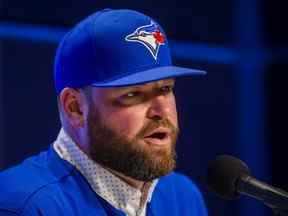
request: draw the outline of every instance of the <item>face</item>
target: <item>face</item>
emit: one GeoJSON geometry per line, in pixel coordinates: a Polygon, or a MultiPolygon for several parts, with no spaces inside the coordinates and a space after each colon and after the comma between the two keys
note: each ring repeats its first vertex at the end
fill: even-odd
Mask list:
{"type": "Polygon", "coordinates": [[[101,88],[91,87],[88,99],[89,106],[87,118],[87,133],[90,158],[107,167],[137,180],[148,181],[158,178],[172,171],[175,167],[175,147],[178,131],[177,114],[174,93],[173,95],[174,80],[163,80],[142,85],[128,87],[106,88],[101,88]]]}

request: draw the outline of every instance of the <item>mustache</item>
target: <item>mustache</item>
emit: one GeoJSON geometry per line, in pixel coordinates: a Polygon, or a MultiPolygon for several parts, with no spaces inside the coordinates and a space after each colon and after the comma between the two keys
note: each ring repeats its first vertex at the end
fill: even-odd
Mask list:
{"type": "Polygon", "coordinates": [[[146,124],[148,125],[144,126],[143,127],[138,133],[136,137],[138,138],[142,138],[147,134],[160,127],[162,127],[170,129],[173,135],[177,135],[179,131],[179,129],[172,124],[168,119],[162,119],[158,120],[153,120],[146,124]]]}

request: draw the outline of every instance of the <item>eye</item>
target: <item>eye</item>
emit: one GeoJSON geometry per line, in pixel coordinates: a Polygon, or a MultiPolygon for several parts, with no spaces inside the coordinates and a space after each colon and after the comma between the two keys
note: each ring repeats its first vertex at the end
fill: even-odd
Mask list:
{"type": "Polygon", "coordinates": [[[172,93],[174,89],[174,85],[164,85],[166,86],[162,86],[160,89],[161,93],[163,94],[167,94],[172,93]]]}
{"type": "Polygon", "coordinates": [[[124,98],[132,98],[137,96],[141,93],[137,91],[133,91],[135,92],[129,92],[122,96],[124,98]]]}
{"type": "Polygon", "coordinates": [[[143,93],[140,91],[130,91],[132,92],[128,92],[124,94],[117,98],[117,100],[118,104],[124,106],[128,106],[136,104],[142,102],[144,97],[143,93]]]}

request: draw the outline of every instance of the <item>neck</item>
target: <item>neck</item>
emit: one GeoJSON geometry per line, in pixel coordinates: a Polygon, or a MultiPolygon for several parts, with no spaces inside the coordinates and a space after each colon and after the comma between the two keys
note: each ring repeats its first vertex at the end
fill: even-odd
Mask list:
{"type": "Polygon", "coordinates": [[[123,174],[106,167],[105,168],[107,169],[112,173],[131,186],[140,190],[142,194],[140,202],[140,207],[143,207],[144,204],[147,199],[149,189],[152,183],[153,182],[145,182],[133,179],[133,178],[123,175],[123,174]]]}
{"type": "Polygon", "coordinates": [[[108,170],[112,173],[119,178],[125,182],[129,185],[140,190],[142,190],[143,186],[144,186],[145,182],[137,180],[136,180],[121,173],[111,169],[107,167],[104,168],[108,170]]]}

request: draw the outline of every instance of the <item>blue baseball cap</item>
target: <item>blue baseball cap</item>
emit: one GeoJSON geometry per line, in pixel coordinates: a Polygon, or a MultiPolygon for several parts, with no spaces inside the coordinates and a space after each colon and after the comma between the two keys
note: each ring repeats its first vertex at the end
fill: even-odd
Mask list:
{"type": "Polygon", "coordinates": [[[136,11],[125,9],[117,10],[105,9],[91,15],[79,23],[69,32],[65,35],[58,48],[55,59],[55,67],[54,74],[56,91],[58,95],[64,87],[79,88],[89,85],[99,87],[115,87],[135,85],[175,77],[205,74],[206,72],[201,70],[179,67],[172,65],[171,57],[167,38],[161,26],[153,19],[143,14],[136,11]]]}

